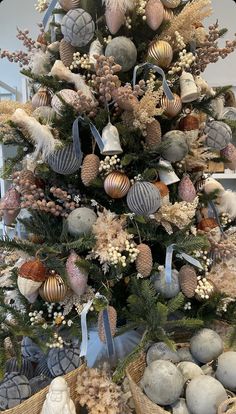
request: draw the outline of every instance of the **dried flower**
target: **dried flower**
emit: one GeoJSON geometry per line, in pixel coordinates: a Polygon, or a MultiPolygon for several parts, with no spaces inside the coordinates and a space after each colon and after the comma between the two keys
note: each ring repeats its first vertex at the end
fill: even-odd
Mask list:
{"type": "MultiPolygon", "coordinates": [[[[193,137],[188,140],[189,147],[189,151],[187,155],[182,161],[185,165],[185,167],[187,171],[191,171],[197,168],[205,168],[207,161],[208,161],[215,158],[216,154],[204,145],[205,141],[205,136],[197,137],[193,137]]],[[[187,132],[188,136],[192,135],[191,134],[191,131],[187,132]]]]}
{"type": "Polygon", "coordinates": [[[89,285],[84,295],[80,296],[77,295],[72,291],[68,289],[66,296],[62,302],[60,304],[62,305],[63,309],[63,315],[65,316],[67,315],[75,308],[78,314],[81,314],[85,304],[89,301],[94,299],[95,295],[94,291],[89,285]]]}

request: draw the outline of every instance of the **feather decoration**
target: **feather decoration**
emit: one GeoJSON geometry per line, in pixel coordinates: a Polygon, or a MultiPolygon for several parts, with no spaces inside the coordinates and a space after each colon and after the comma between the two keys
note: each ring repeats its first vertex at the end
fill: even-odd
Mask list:
{"type": "Polygon", "coordinates": [[[23,128],[28,134],[31,140],[35,147],[35,150],[33,154],[33,158],[37,159],[41,153],[43,161],[44,160],[59,147],[63,145],[59,140],[55,139],[48,126],[42,125],[34,118],[30,116],[22,109],[18,108],[14,113],[11,118],[12,122],[16,124],[19,128],[23,128]]]}
{"type": "Polygon", "coordinates": [[[136,5],[136,1],[134,0],[103,0],[103,5],[104,3],[107,9],[115,10],[119,10],[124,13],[128,10],[132,10],[134,9],[136,5]]]}

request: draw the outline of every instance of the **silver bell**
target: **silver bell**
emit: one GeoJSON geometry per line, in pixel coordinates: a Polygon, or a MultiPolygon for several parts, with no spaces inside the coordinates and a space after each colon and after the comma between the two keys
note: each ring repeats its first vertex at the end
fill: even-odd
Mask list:
{"type": "Polygon", "coordinates": [[[112,155],[121,154],[123,151],[120,144],[119,133],[117,128],[109,122],[104,128],[102,132],[102,139],[104,146],[103,150],[101,152],[102,155],[112,155]]]}
{"type": "Polygon", "coordinates": [[[163,160],[160,160],[158,165],[160,166],[159,173],[159,178],[164,184],[169,185],[170,185],[179,181],[181,181],[180,180],[176,174],[170,162],[162,159],[163,160]]]}

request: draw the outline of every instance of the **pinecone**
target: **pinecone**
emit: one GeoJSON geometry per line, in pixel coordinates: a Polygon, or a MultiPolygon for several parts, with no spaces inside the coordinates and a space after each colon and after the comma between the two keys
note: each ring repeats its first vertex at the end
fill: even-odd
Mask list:
{"type": "Polygon", "coordinates": [[[159,145],[161,141],[161,136],[162,134],[160,125],[159,121],[155,120],[152,122],[147,124],[146,127],[146,131],[147,135],[145,137],[145,142],[148,148],[151,149],[159,145]]]}
{"type": "MultiPolygon", "coordinates": [[[[112,336],[114,336],[116,332],[117,314],[117,313],[114,307],[110,306],[108,306],[107,311],[108,309],[108,314],[110,325],[111,332],[112,336]]],[[[100,311],[98,317],[98,329],[99,337],[102,342],[106,343],[106,339],[104,327],[103,322],[103,311],[100,311]]]]}
{"type": "Polygon", "coordinates": [[[149,276],[152,270],[153,264],[152,254],[151,250],[148,245],[147,245],[143,243],[139,245],[138,244],[137,248],[139,252],[137,257],[136,260],[136,266],[137,272],[141,274],[145,278],[149,276]]]}
{"type": "Polygon", "coordinates": [[[183,265],[185,266],[182,266],[179,272],[179,281],[181,289],[183,293],[187,298],[191,298],[194,297],[196,288],[198,284],[196,271],[195,270],[192,266],[188,265],[183,265]]]}
{"type": "Polygon", "coordinates": [[[84,159],[81,169],[81,179],[83,183],[85,186],[89,186],[92,182],[97,176],[99,172],[100,161],[98,156],[94,154],[88,154],[84,159]]]}
{"type": "Polygon", "coordinates": [[[71,66],[73,60],[73,56],[76,51],[76,48],[69,43],[62,39],[60,43],[59,49],[60,57],[61,60],[66,67],[70,67],[70,64],[71,66]]]}

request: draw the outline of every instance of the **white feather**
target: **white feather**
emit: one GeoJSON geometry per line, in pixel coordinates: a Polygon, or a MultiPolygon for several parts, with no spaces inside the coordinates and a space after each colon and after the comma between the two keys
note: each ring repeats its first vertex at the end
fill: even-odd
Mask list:
{"type": "Polygon", "coordinates": [[[60,146],[63,144],[60,141],[55,139],[50,130],[48,126],[42,125],[34,118],[29,116],[24,110],[18,108],[12,116],[12,120],[17,126],[26,130],[29,135],[31,140],[35,147],[35,150],[33,156],[36,160],[41,154],[43,161],[60,146]]]}
{"type": "Polygon", "coordinates": [[[38,50],[31,53],[30,65],[32,73],[39,76],[46,75],[48,74],[48,70],[47,68],[50,64],[50,56],[42,51],[43,50],[38,50]]]}
{"type": "Polygon", "coordinates": [[[106,8],[108,8],[112,10],[119,10],[123,12],[125,12],[128,10],[132,10],[134,9],[136,4],[136,0],[103,0],[103,4],[105,4],[106,8]]]}

